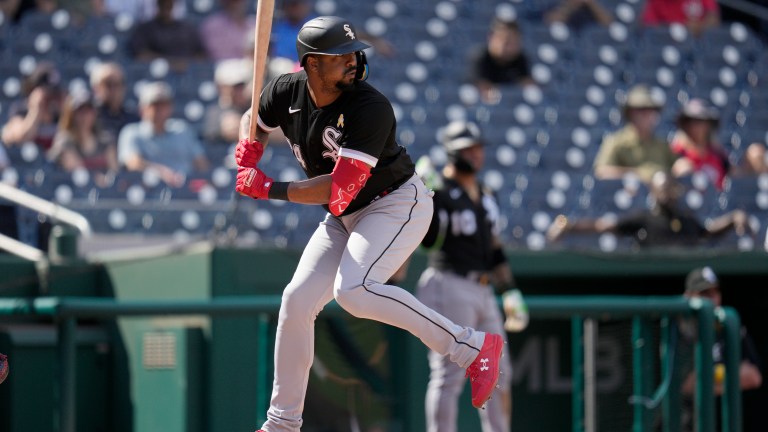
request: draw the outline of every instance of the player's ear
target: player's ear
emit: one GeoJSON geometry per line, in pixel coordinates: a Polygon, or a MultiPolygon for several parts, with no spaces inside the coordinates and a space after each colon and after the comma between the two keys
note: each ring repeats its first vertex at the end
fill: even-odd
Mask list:
{"type": "Polygon", "coordinates": [[[308,70],[317,71],[319,63],[319,61],[317,57],[312,55],[310,55],[306,57],[305,64],[305,69],[308,70]]]}

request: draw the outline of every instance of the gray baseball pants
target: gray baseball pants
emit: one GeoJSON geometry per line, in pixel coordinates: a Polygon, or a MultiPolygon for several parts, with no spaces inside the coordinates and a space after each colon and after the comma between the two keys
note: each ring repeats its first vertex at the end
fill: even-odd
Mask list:
{"type": "Polygon", "coordinates": [[[460,326],[427,307],[405,290],[385,283],[419,245],[429,226],[433,210],[431,194],[416,175],[398,189],[352,214],[341,217],[326,216],[313,235],[303,253],[293,278],[284,291],[278,319],[274,362],[275,366],[271,403],[263,429],[268,432],[299,431],[302,424],[302,414],[314,348],[314,322],[323,307],[333,299],[353,316],[370,319],[405,329],[420,339],[430,349],[445,356],[462,369],[468,367],[478,354],[485,336],[483,332],[460,326]]]}
{"type": "MultiPolygon", "coordinates": [[[[417,296],[426,305],[457,323],[490,333],[505,334],[503,326],[504,320],[491,286],[479,284],[453,273],[430,268],[424,271],[418,283],[417,296]]],[[[429,351],[428,357],[431,372],[425,400],[427,432],[453,432],[457,431],[458,407],[458,400],[466,384],[465,371],[450,361],[441,352],[429,351]]],[[[478,410],[483,432],[508,432],[511,427],[511,392],[512,368],[508,353],[504,354],[500,363],[501,374],[498,383],[501,388],[487,404],[485,410],[478,410]]]]}

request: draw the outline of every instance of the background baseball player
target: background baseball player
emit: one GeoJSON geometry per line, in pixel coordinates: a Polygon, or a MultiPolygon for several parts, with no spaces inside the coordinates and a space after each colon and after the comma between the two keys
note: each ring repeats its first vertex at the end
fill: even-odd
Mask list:
{"type": "MultiPolygon", "coordinates": [[[[480,129],[474,122],[454,121],[444,129],[442,141],[448,156],[448,162],[442,171],[442,178],[431,175],[428,159],[420,158],[416,172],[437,184],[427,184],[435,189],[433,219],[422,243],[429,249],[429,264],[418,282],[417,295],[422,302],[455,322],[491,333],[504,334],[504,317],[497,304],[493,284],[500,292],[513,289],[514,281],[499,238],[499,207],[492,191],[482,185],[477,173],[484,164],[484,151],[480,129]]],[[[458,400],[464,387],[464,371],[440,353],[431,350],[428,355],[431,372],[425,400],[427,432],[452,432],[457,430],[458,400]]],[[[505,432],[511,429],[511,390],[512,368],[507,356],[501,360],[500,396],[489,401],[486,410],[479,411],[483,432],[505,432]]],[[[527,323],[527,311],[519,307],[509,318],[521,320],[515,330],[522,330],[527,323]]],[[[515,289],[518,302],[523,298],[515,289]]]]}
{"type": "Polygon", "coordinates": [[[432,216],[433,206],[429,191],[415,173],[413,164],[405,149],[395,142],[395,120],[392,108],[387,98],[363,81],[368,71],[363,49],[369,47],[357,39],[353,25],[339,17],[318,17],[306,23],[297,35],[297,48],[303,71],[280,76],[267,83],[259,100],[257,141],[248,141],[250,113],[244,115],[241,139],[236,149],[238,168],[236,191],[257,199],[279,199],[298,203],[323,205],[329,212],[309,241],[291,281],[284,291],[277,326],[272,399],[262,431],[298,431],[302,424],[302,412],[314,347],[314,319],[326,304],[334,299],[353,316],[371,319],[406,329],[423,341],[429,348],[446,356],[460,367],[467,369],[472,382],[473,405],[480,407],[489,399],[498,379],[503,340],[500,335],[481,332],[457,325],[424,305],[405,290],[384,283],[416,248],[426,232],[432,216]],[[269,133],[280,127],[309,179],[295,182],[274,182],[257,165],[269,133]]]}

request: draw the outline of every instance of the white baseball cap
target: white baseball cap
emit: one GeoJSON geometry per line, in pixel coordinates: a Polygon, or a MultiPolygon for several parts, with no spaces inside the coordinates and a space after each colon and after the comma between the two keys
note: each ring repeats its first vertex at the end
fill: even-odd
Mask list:
{"type": "Polygon", "coordinates": [[[173,97],[173,93],[171,87],[165,82],[157,81],[143,85],[139,91],[139,102],[141,106],[147,106],[162,101],[172,101],[173,97]]]}
{"type": "Polygon", "coordinates": [[[246,84],[250,82],[251,78],[251,61],[246,59],[227,59],[219,62],[216,66],[214,76],[215,82],[220,85],[228,85],[232,86],[240,84],[246,84]]]}

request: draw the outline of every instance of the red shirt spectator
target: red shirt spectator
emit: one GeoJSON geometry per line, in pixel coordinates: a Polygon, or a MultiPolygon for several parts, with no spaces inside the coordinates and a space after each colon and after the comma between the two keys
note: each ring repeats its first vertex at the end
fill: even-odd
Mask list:
{"type": "Polygon", "coordinates": [[[727,155],[720,149],[712,145],[705,149],[695,148],[685,141],[689,138],[682,136],[676,136],[671,145],[673,153],[687,160],[691,164],[693,172],[700,172],[704,173],[713,185],[722,190],[724,180],[728,172],[729,164],[727,155]]]}
{"type": "Polygon", "coordinates": [[[719,124],[719,114],[716,109],[703,100],[694,98],[689,101],[682,107],[677,119],[678,130],[671,143],[672,151],[681,157],[673,164],[672,172],[677,176],[683,176],[698,172],[703,172],[714,186],[722,191],[724,178],[729,174],[730,165],[725,150],[714,141],[719,124]]]}
{"type": "Polygon", "coordinates": [[[716,0],[648,0],[642,15],[642,24],[647,26],[662,25],[666,25],[676,23],[686,25],[694,36],[698,36],[702,30],[719,25],[720,21],[720,11],[718,6],[716,0]]]}

